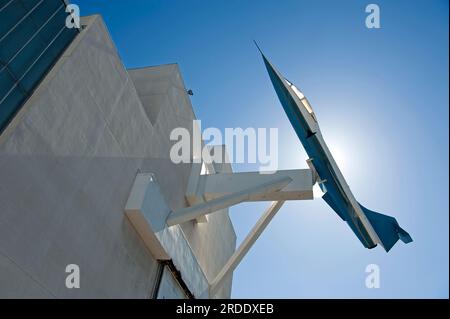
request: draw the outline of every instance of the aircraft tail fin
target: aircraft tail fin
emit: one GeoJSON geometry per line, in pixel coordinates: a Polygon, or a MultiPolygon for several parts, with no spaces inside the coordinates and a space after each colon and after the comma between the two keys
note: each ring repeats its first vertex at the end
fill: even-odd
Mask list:
{"type": "Polygon", "coordinates": [[[375,231],[380,239],[382,245],[387,252],[392,248],[399,239],[405,243],[409,243],[413,241],[410,235],[404,230],[400,227],[397,221],[394,217],[388,216],[380,213],[374,212],[366,208],[360,204],[362,209],[372,225],[375,231]]]}

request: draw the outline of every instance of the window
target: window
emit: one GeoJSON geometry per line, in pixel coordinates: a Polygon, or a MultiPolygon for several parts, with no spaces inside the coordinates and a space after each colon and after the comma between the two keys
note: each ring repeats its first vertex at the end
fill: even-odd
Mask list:
{"type": "Polygon", "coordinates": [[[286,79],[285,80],[286,82],[290,87],[296,95],[300,100],[305,108],[315,121],[317,121],[313,110],[311,106],[308,101],[304,95],[296,86],[286,79]]]}
{"type": "Polygon", "coordinates": [[[195,297],[192,294],[181,277],[181,275],[171,260],[165,261],[159,261],[159,272],[153,296],[154,299],[191,299],[195,297]]]}
{"type": "Polygon", "coordinates": [[[4,129],[26,100],[33,92],[39,82],[49,70],[63,51],[79,31],[75,28],[70,29],[65,26],[67,14],[65,10],[66,3],[62,0],[12,0],[0,3],[0,85],[0,132],[4,129]]]}

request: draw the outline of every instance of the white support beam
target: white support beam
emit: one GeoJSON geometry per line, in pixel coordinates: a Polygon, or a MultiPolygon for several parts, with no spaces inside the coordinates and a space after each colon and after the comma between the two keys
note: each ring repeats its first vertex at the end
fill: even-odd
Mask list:
{"type": "Polygon", "coordinates": [[[278,191],[290,183],[293,180],[288,176],[284,176],[280,177],[274,177],[268,182],[250,188],[235,192],[225,196],[202,203],[173,212],[169,215],[166,222],[168,226],[172,226],[198,218],[200,216],[208,214],[234,205],[249,200],[252,195],[259,194],[263,196],[278,191]]]}
{"type": "MultiPolygon", "coordinates": [[[[205,146],[208,150],[208,152],[202,152],[201,157],[196,157],[195,153],[185,196],[189,206],[191,206],[210,200],[205,198],[199,189],[201,183],[200,176],[204,167],[206,171],[206,175],[214,175],[218,173],[232,173],[231,165],[226,150],[225,145],[205,145],[202,140],[202,150],[205,146]],[[211,157],[211,152],[217,155],[217,152],[223,160],[218,163],[213,161],[211,157]]],[[[196,220],[197,223],[206,223],[207,219],[205,215],[201,215],[196,220]]]]}
{"type": "MultiPolygon", "coordinates": [[[[198,184],[200,176],[203,163],[197,163],[193,162],[192,165],[189,179],[188,183],[185,197],[190,206],[196,205],[199,201],[204,202],[203,198],[198,199],[198,196],[196,196],[198,184]]],[[[206,223],[207,221],[206,216],[200,216],[196,219],[198,223],[206,223]]]]}
{"type": "Polygon", "coordinates": [[[210,297],[214,297],[221,287],[223,282],[231,272],[233,272],[238,265],[249,250],[284,203],[284,201],[277,201],[272,203],[268,209],[264,213],[260,218],[239,247],[229,259],[226,263],[222,269],[215,278],[210,284],[210,297]]]}
{"type": "Polygon", "coordinates": [[[171,260],[179,271],[190,291],[198,298],[206,298],[210,296],[205,294],[209,285],[208,281],[200,264],[180,226],[176,226],[168,228],[166,224],[166,220],[171,211],[154,175],[150,173],[138,173],[131,189],[124,211],[125,216],[127,217],[146,247],[155,259],[164,260],[171,260]]]}
{"type": "Polygon", "coordinates": [[[186,199],[191,206],[195,204],[196,204],[197,199],[196,197],[197,187],[199,180],[201,172],[202,167],[202,163],[192,163],[190,175],[187,186],[186,193],[185,195],[186,199]]]}
{"type": "Polygon", "coordinates": [[[313,199],[313,185],[315,182],[312,169],[296,169],[292,170],[280,170],[272,174],[262,174],[259,172],[215,173],[217,174],[194,176],[192,184],[196,184],[195,192],[190,190],[189,195],[191,207],[193,203],[197,204],[203,201],[209,201],[242,190],[257,186],[272,180],[278,177],[288,176],[292,179],[291,183],[280,191],[267,194],[256,194],[247,199],[250,201],[268,201],[291,200],[300,200],[313,199]]]}

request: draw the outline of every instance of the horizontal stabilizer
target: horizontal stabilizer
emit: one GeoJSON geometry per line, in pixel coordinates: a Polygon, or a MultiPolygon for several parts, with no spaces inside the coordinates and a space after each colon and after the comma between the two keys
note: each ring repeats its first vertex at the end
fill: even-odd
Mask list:
{"type": "Polygon", "coordinates": [[[413,241],[410,235],[404,230],[400,227],[396,219],[390,216],[384,215],[370,210],[366,208],[360,204],[360,206],[369,220],[378,236],[384,248],[387,252],[394,246],[396,242],[400,239],[405,243],[409,243],[413,241]]]}

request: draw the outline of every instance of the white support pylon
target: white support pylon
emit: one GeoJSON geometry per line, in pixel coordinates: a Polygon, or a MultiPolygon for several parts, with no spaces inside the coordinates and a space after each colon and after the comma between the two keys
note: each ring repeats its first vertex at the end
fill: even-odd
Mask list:
{"type": "Polygon", "coordinates": [[[210,297],[214,297],[219,290],[222,286],[223,280],[235,269],[246,254],[261,234],[284,203],[284,201],[274,201],[270,206],[264,213],[260,218],[252,229],[243,241],[239,247],[228,260],[222,269],[211,283],[210,282],[209,295],[210,297]]]}
{"type": "Polygon", "coordinates": [[[167,219],[166,222],[168,226],[172,226],[198,218],[200,216],[208,214],[234,205],[245,201],[249,199],[251,195],[258,194],[272,193],[281,189],[291,182],[293,180],[288,176],[284,176],[282,177],[276,178],[269,182],[264,183],[260,185],[239,191],[234,193],[189,207],[181,209],[170,214],[167,219]]]}

